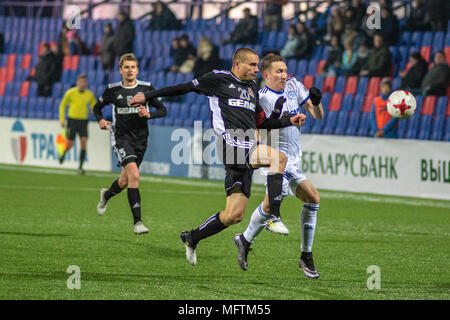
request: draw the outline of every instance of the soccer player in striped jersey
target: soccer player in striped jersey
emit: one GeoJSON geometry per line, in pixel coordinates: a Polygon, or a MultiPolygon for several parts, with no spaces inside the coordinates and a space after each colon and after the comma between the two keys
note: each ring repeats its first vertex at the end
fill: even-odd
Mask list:
{"type": "Polygon", "coordinates": [[[100,130],[111,130],[111,143],[119,161],[118,165],[122,166],[120,177],[113,182],[109,189],[103,188],[100,192],[100,200],[97,207],[98,214],[103,215],[107,208],[108,201],[127,187],[128,200],[133,216],[135,234],[143,234],[149,231],[141,221],[141,201],[139,189],[139,167],[142,161],[147,147],[148,135],[148,125],[147,120],[165,116],[167,111],[164,105],[157,99],[151,99],[147,105],[130,106],[130,101],[135,94],[155,90],[151,83],[142,81],[136,79],[139,70],[137,58],[132,53],[122,55],[119,62],[119,71],[122,76],[122,81],[108,85],[106,89],[93,109],[95,116],[99,123],[100,130]],[[113,104],[113,122],[106,121],[102,114],[102,108],[109,104],[113,104]],[[148,104],[157,109],[152,112],[148,104]]]}
{"type": "MultiPolygon", "coordinates": [[[[278,139],[273,139],[272,147],[286,154],[288,160],[283,176],[283,185],[282,196],[293,195],[304,203],[300,214],[301,236],[301,256],[299,262],[299,266],[308,278],[318,278],[319,274],[315,268],[312,255],[312,247],[316,225],[316,218],[320,203],[319,193],[302,172],[300,168],[301,156],[300,136],[301,126],[291,126],[284,128],[278,129],[278,139]]],[[[288,77],[286,62],[281,56],[271,53],[264,57],[261,66],[261,71],[267,86],[259,91],[261,105],[266,115],[281,116],[285,113],[291,115],[299,113],[301,107],[305,110],[315,119],[323,119],[324,111],[321,102],[321,92],[316,88],[306,89],[301,82],[292,77],[288,77]],[[275,111],[273,103],[283,96],[286,100],[281,109],[275,111]]],[[[265,226],[269,231],[271,227],[267,193],[264,200],[254,211],[249,224],[244,234],[237,234],[234,239],[238,249],[238,263],[244,271],[248,269],[247,257],[251,244],[265,226]]],[[[263,173],[267,174],[267,170],[262,167],[263,173]]],[[[270,134],[274,135],[274,129],[270,134]]]]}

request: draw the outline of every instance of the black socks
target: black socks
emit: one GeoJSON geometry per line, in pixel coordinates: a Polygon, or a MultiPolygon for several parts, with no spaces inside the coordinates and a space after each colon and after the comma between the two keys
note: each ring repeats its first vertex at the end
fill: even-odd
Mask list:
{"type": "Polygon", "coordinates": [[[208,237],[220,232],[228,227],[221,222],[219,216],[220,212],[218,212],[206,220],[205,223],[200,226],[196,229],[191,231],[190,233],[191,237],[193,243],[196,243],[201,240],[208,237]]]}
{"type": "Polygon", "coordinates": [[[283,174],[279,173],[269,173],[267,176],[267,186],[269,201],[270,214],[280,218],[280,209],[282,198],[282,186],[283,174]]]}
{"type": "Polygon", "coordinates": [[[135,224],[140,221],[141,221],[141,211],[140,200],[141,202],[139,190],[138,188],[128,188],[127,192],[128,194],[128,201],[133,215],[134,223],[135,224]]]}
{"type": "Polygon", "coordinates": [[[105,198],[107,201],[112,197],[116,195],[122,191],[124,189],[120,187],[118,182],[119,178],[115,179],[110,187],[105,193],[105,198]]]}

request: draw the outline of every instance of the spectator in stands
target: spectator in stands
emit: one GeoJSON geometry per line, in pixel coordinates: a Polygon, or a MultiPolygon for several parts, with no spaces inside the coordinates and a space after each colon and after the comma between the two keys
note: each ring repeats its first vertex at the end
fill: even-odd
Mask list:
{"type": "Polygon", "coordinates": [[[197,59],[195,60],[195,64],[193,69],[194,77],[195,79],[215,69],[221,69],[221,62],[219,56],[219,52],[218,47],[213,44],[210,39],[204,37],[200,38],[197,50],[197,59]]]}
{"type": "Polygon", "coordinates": [[[392,90],[392,85],[389,79],[385,79],[380,83],[381,95],[375,98],[372,107],[370,123],[372,131],[373,131],[376,138],[397,138],[397,129],[399,120],[391,117],[387,110],[387,100],[392,90]]]}
{"type": "Polygon", "coordinates": [[[282,23],[282,12],[283,6],[289,1],[285,0],[263,0],[266,4],[266,9],[264,17],[264,31],[279,31],[281,27],[282,23]]]}
{"type": "Polygon", "coordinates": [[[135,29],[132,21],[125,12],[120,12],[118,16],[119,24],[114,40],[114,54],[119,57],[126,53],[133,53],[133,44],[135,37],[135,29]]]}
{"type": "Polygon", "coordinates": [[[330,42],[331,47],[329,51],[328,50],[328,54],[324,68],[322,69],[320,73],[322,74],[326,74],[328,76],[337,76],[339,72],[340,66],[341,68],[342,52],[343,54],[342,48],[340,44],[340,40],[338,36],[334,34],[331,38],[331,44],[330,42]]]}
{"type": "Polygon", "coordinates": [[[429,15],[425,4],[423,0],[413,0],[413,1],[410,7],[410,11],[409,15],[406,20],[406,24],[405,26],[407,30],[414,31],[424,31],[430,29],[429,19],[429,15]]]}
{"type": "Polygon", "coordinates": [[[344,42],[344,49],[340,66],[340,74],[348,75],[348,74],[355,64],[357,60],[357,53],[354,48],[353,38],[347,38],[344,42]]]}
{"type": "Polygon", "coordinates": [[[181,27],[181,23],[176,17],[174,13],[170,10],[166,4],[160,1],[158,1],[153,4],[152,18],[151,16],[150,22],[147,29],[156,30],[179,30],[181,27]]]}
{"type": "Polygon", "coordinates": [[[423,93],[421,88],[422,82],[428,70],[428,64],[426,60],[421,56],[420,52],[415,52],[410,55],[409,63],[410,61],[411,65],[409,69],[399,72],[399,76],[402,78],[401,86],[402,88],[411,92],[415,95],[419,95],[423,93]]]}
{"type": "Polygon", "coordinates": [[[82,41],[77,32],[74,28],[73,30],[69,30],[67,33],[67,37],[69,46],[69,54],[72,55],[85,55],[89,54],[89,50],[84,42],[85,41],[82,41]]]}
{"type": "Polygon", "coordinates": [[[331,9],[334,5],[334,0],[327,0],[326,3],[327,3],[327,7],[323,13],[321,13],[317,12],[317,6],[313,12],[313,22],[311,25],[314,30],[315,34],[315,35],[318,39],[322,39],[325,35],[327,31],[327,24],[329,19],[331,15],[331,9]]]}
{"type": "Polygon", "coordinates": [[[296,30],[295,25],[291,25],[288,30],[288,38],[282,49],[280,50],[280,54],[286,59],[296,58],[297,56],[297,50],[299,41],[296,30]]]}
{"type": "Polygon", "coordinates": [[[64,55],[68,55],[69,53],[69,42],[67,37],[67,33],[69,30],[66,25],[65,23],[64,23],[58,38],[58,40],[57,44],[59,52],[60,52],[64,55]]]}
{"type": "MultiPolygon", "coordinates": [[[[170,71],[175,72],[182,72],[187,73],[192,71],[194,64],[196,56],[196,49],[190,41],[187,34],[183,34],[178,40],[178,49],[174,49],[174,64],[170,67],[170,71]],[[191,70],[187,71],[189,67],[191,70]],[[183,69],[184,71],[180,70],[183,69]]],[[[171,44],[174,45],[174,43],[171,44]]]]}
{"type": "Polygon", "coordinates": [[[40,56],[37,64],[35,68],[35,74],[33,80],[37,82],[37,92],[38,96],[47,97],[51,95],[54,81],[55,77],[55,55],[51,50],[50,43],[44,43],[43,50],[40,56]]]}
{"type": "Polygon", "coordinates": [[[360,26],[360,22],[359,24],[356,18],[355,8],[354,10],[354,8],[350,6],[351,7],[347,7],[344,12],[344,30],[348,30],[346,29],[348,28],[352,30],[358,30],[360,26]]]}
{"type": "Polygon", "coordinates": [[[361,76],[378,77],[383,77],[390,76],[391,70],[391,54],[389,48],[385,46],[383,38],[380,34],[376,34],[373,39],[374,48],[370,50],[368,60],[366,64],[362,68],[360,74],[361,76]]]}
{"type": "Polygon", "coordinates": [[[360,27],[367,10],[366,5],[360,0],[352,0],[352,5],[350,6],[354,9],[355,15],[355,19],[358,30],[359,28],[360,27]]]}
{"type": "Polygon", "coordinates": [[[55,63],[54,78],[54,82],[59,82],[61,79],[62,74],[63,70],[63,65],[64,55],[61,51],[60,53],[60,48],[57,46],[55,46],[52,48],[51,49],[55,57],[55,63]]]}
{"type": "Polygon", "coordinates": [[[360,29],[362,33],[365,37],[365,41],[371,48],[373,44],[373,39],[376,33],[377,33],[377,29],[376,28],[372,28],[372,26],[369,27],[370,24],[367,22],[372,21],[373,17],[371,16],[375,14],[375,11],[369,11],[363,18],[362,23],[360,29]]]}
{"type": "Polygon", "coordinates": [[[355,49],[359,47],[365,40],[364,36],[358,32],[360,26],[356,27],[352,24],[346,24],[345,28],[345,32],[342,36],[341,41],[344,44],[347,40],[348,39],[352,39],[355,49]]]}
{"type": "Polygon", "coordinates": [[[394,13],[387,7],[381,7],[381,33],[385,42],[386,46],[392,46],[396,44],[399,32],[399,24],[398,19],[394,13]]]}
{"type": "Polygon", "coordinates": [[[430,95],[445,96],[446,94],[450,79],[450,68],[446,62],[444,52],[440,51],[436,51],[434,58],[434,66],[429,70],[424,79],[422,83],[423,95],[430,95]]]}
{"type": "Polygon", "coordinates": [[[112,70],[114,66],[114,62],[115,58],[114,53],[114,37],[115,39],[113,28],[111,23],[108,23],[104,29],[103,38],[101,42],[100,49],[100,53],[101,57],[100,58],[102,65],[103,70],[112,70]]]}
{"type": "Polygon", "coordinates": [[[255,44],[257,40],[258,30],[258,21],[257,17],[252,15],[249,8],[244,8],[243,13],[244,17],[238,22],[234,29],[228,37],[222,40],[222,44],[226,44],[230,43],[237,44],[255,44]]]}
{"type": "Polygon", "coordinates": [[[295,56],[299,59],[307,59],[310,55],[312,51],[314,42],[312,32],[306,27],[305,23],[300,21],[296,25],[297,39],[298,37],[297,55],[295,56]]]}
{"type": "Polygon", "coordinates": [[[356,61],[350,69],[346,74],[348,76],[357,76],[359,75],[362,68],[367,62],[368,61],[369,49],[366,43],[364,41],[358,48],[356,61]]]}
{"type": "Polygon", "coordinates": [[[447,27],[448,13],[448,0],[427,0],[427,7],[432,31],[446,31],[447,27]]]}
{"type": "Polygon", "coordinates": [[[327,34],[325,38],[326,41],[330,40],[333,35],[337,35],[339,36],[344,32],[345,24],[343,15],[340,7],[336,5],[331,8],[331,14],[329,20],[328,18],[327,27],[327,34]]]}

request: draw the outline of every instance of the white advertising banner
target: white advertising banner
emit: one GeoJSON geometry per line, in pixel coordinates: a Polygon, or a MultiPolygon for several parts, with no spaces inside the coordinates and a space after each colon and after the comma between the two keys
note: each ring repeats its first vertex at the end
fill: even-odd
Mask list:
{"type": "MultiPolygon", "coordinates": [[[[76,138],[74,146],[67,154],[64,163],[60,166],[58,158],[56,138],[61,132],[61,127],[59,121],[55,120],[37,120],[6,118],[0,118],[0,163],[31,165],[48,167],[65,168],[77,168],[79,163],[80,146],[78,137],[76,138]]],[[[89,170],[111,171],[111,150],[110,135],[109,131],[99,130],[97,122],[89,122],[88,127],[88,136],[87,156],[83,168],[89,170]]]]}
{"type": "MultiPolygon", "coordinates": [[[[303,153],[301,169],[315,186],[322,189],[383,194],[440,199],[450,199],[450,143],[419,140],[393,139],[382,139],[355,137],[347,137],[324,135],[310,135],[304,134],[301,139],[303,153]]],[[[258,177],[258,182],[262,177],[258,177]]]]}

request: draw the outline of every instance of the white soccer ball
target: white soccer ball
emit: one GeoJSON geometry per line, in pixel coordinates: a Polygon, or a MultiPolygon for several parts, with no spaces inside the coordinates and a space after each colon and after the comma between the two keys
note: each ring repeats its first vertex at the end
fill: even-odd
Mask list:
{"type": "Polygon", "coordinates": [[[387,110],[390,115],[395,118],[402,119],[406,119],[411,117],[414,113],[416,109],[416,100],[413,94],[407,91],[403,90],[399,90],[392,92],[387,101],[387,110]]]}

